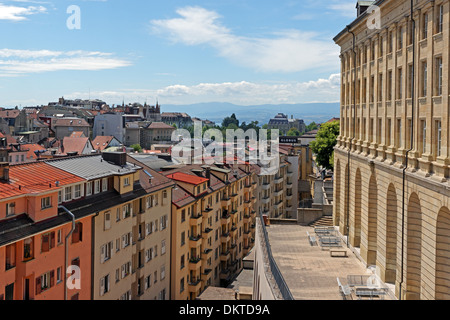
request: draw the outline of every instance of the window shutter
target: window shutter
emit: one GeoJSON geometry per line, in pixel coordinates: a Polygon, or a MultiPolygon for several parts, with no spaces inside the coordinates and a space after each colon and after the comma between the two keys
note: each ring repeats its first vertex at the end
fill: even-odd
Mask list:
{"type": "Polygon", "coordinates": [[[112,240],[110,243],[110,255],[111,259],[114,254],[114,243],[112,240]]]}
{"type": "Polygon", "coordinates": [[[36,278],[36,293],[37,295],[41,293],[42,289],[41,284],[41,278],[40,276],[36,278]]]}
{"type": "Polygon", "coordinates": [[[82,224],[80,223],[78,224],[79,232],[79,241],[82,241],[82,224]]]}
{"type": "Polygon", "coordinates": [[[105,260],[105,246],[104,244],[101,248],[101,258],[100,256],[101,260],[101,262],[102,264],[105,260]]]}
{"type": "Polygon", "coordinates": [[[50,271],[50,287],[53,287],[54,285],[54,270],[50,271]]]}
{"type": "Polygon", "coordinates": [[[42,242],[41,251],[44,252],[48,252],[50,248],[49,245],[49,235],[43,235],[42,238],[42,242]]]}
{"type": "Polygon", "coordinates": [[[104,294],[105,280],[106,279],[102,278],[100,280],[100,296],[103,296],[104,294]]]}

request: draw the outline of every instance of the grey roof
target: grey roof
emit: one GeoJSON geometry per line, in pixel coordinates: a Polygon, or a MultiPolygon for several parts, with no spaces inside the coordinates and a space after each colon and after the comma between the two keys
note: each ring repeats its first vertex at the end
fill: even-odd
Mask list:
{"type": "Polygon", "coordinates": [[[173,162],[162,159],[157,156],[152,155],[136,154],[130,154],[131,157],[141,162],[145,165],[156,171],[160,171],[165,167],[170,166],[174,164],[173,162]]]}
{"type": "Polygon", "coordinates": [[[128,163],[124,167],[110,163],[104,160],[101,155],[96,155],[94,156],[77,157],[58,160],[50,160],[45,162],[48,164],[88,180],[97,179],[113,175],[126,175],[134,172],[141,167],[128,163]]]}

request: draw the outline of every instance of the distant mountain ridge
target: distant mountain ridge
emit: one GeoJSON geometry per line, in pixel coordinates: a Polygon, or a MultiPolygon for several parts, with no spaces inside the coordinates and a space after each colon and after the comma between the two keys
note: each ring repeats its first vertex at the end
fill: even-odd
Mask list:
{"type": "Polygon", "coordinates": [[[325,122],[335,117],[339,118],[340,114],[340,103],[316,103],[294,104],[283,104],[277,105],[271,104],[244,106],[221,102],[211,102],[209,103],[201,103],[185,105],[161,105],[161,112],[184,112],[188,114],[192,117],[196,117],[213,121],[220,124],[224,118],[230,116],[235,113],[240,122],[250,123],[252,121],[258,121],[260,125],[268,123],[270,119],[279,113],[284,113],[290,118],[292,115],[294,118],[303,119],[307,125],[312,122],[320,123],[325,122]]]}

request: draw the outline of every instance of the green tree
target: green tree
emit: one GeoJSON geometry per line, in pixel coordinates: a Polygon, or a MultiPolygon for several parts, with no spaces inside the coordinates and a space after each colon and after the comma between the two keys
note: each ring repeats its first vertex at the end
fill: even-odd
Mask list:
{"type": "Polygon", "coordinates": [[[318,129],[318,125],[314,122],[311,122],[310,124],[306,126],[306,132],[307,132],[318,129]]]}
{"type": "Polygon", "coordinates": [[[232,124],[236,125],[236,127],[239,127],[239,120],[237,119],[235,114],[234,113],[230,116],[232,117],[228,117],[224,118],[223,122],[222,123],[222,128],[227,128],[232,124]]]}
{"type": "Polygon", "coordinates": [[[337,142],[337,137],[339,133],[340,128],[339,121],[333,121],[335,122],[327,123],[323,124],[319,130],[315,140],[311,142],[310,146],[312,150],[316,156],[316,160],[319,165],[327,169],[333,169],[334,165],[333,158],[334,160],[334,148],[337,142]]]}
{"type": "Polygon", "coordinates": [[[130,147],[133,148],[135,152],[141,153],[142,152],[142,148],[139,144],[135,144],[130,147]]]}
{"type": "Polygon", "coordinates": [[[287,136],[299,137],[301,135],[300,131],[296,128],[292,128],[287,132],[287,136]]]}

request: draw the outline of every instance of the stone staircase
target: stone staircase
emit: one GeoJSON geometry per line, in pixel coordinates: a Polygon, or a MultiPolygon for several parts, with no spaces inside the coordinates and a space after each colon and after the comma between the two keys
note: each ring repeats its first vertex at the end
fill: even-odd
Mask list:
{"type": "Polygon", "coordinates": [[[324,216],[319,219],[309,224],[309,226],[313,227],[332,226],[333,226],[333,220],[332,216],[324,216]]]}

